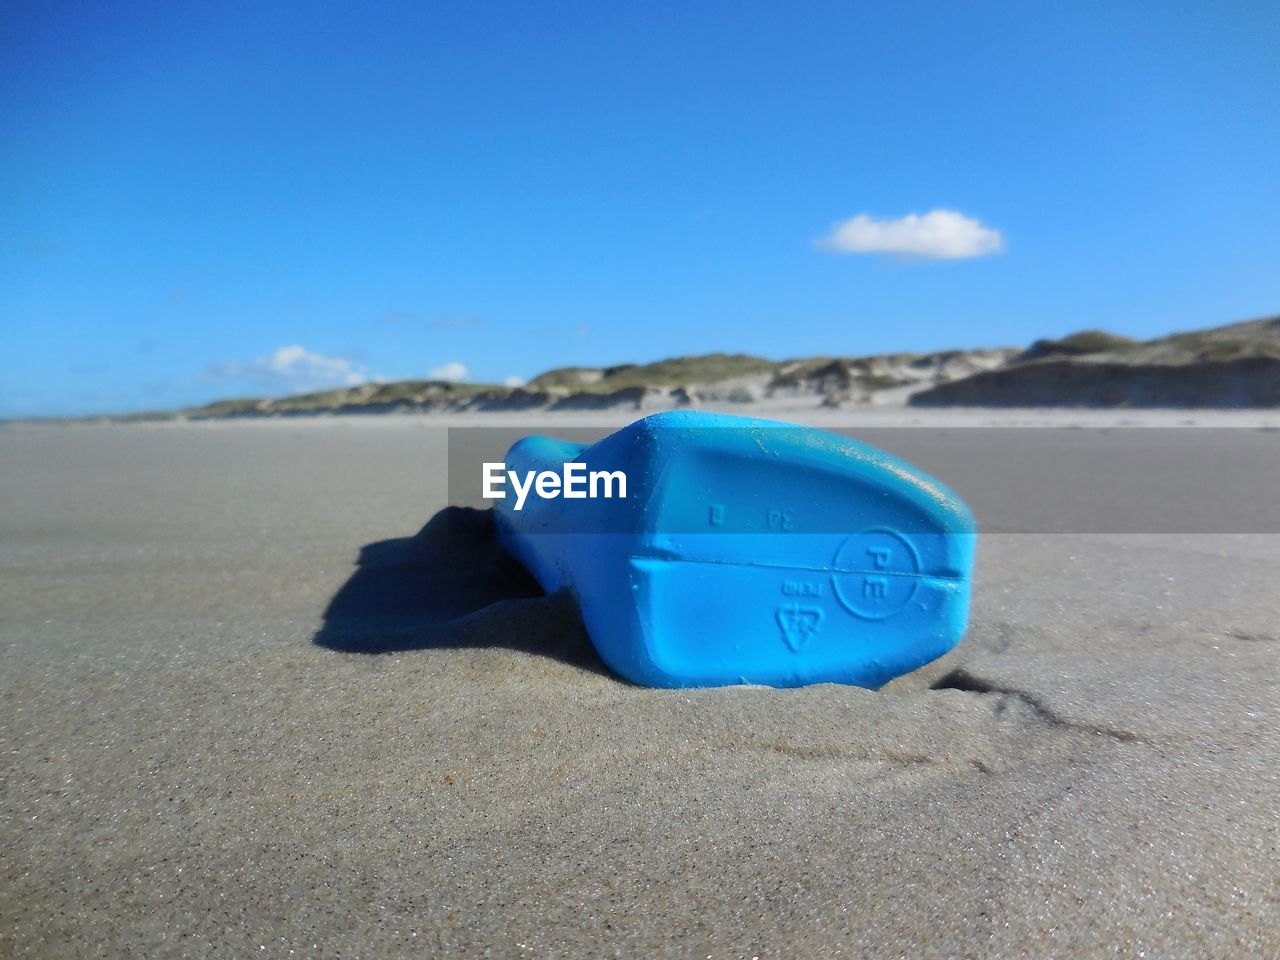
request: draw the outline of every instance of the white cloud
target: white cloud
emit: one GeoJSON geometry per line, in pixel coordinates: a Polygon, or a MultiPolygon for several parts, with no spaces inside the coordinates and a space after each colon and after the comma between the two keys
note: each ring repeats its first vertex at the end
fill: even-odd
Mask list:
{"type": "Polygon", "coordinates": [[[427,371],[427,378],[432,380],[463,381],[467,379],[469,374],[468,368],[460,362],[453,361],[427,371]]]}
{"type": "Polygon", "coordinates": [[[367,370],[342,357],[332,357],[308,351],[300,345],[290,345],[279,348],[265,358],[258,358],[249,363],[231,361],[217,365],[205,372],[204,379],[218,382],[231,381],[242,381],[263,389],[300,391],[358,385],[368,381],[367,370]]]}
{"type": "Polygon", "coordinates": [[[327,356],[307,351],[300,344],[278,348],[266,361],[266,368],[272,376],[291,381],[355,385],[365,382],[367,378],[363,368],[357,369],[347,359],[327,356]]]}
{"type": "Polygon", "coordinates": [[[526,379],[517,375],[510,375],[503,382],[505,386],[512,388],[516,388],[524,386],[527,382],[526,379]]]}
{"type": "Polygon", "coordinates": [[[1004,240],[1000,231],[986,226],[979,221],[952,210],[936,209],[922,215],[913,213],[897,219],[877,220],[866,214],[860,214],[848,220],[835,224],[829,234],[818,241],[818,247],[835,253],[882,254],[924,259],[958,259],[978,257],[1002,251],[1004,240]]]}

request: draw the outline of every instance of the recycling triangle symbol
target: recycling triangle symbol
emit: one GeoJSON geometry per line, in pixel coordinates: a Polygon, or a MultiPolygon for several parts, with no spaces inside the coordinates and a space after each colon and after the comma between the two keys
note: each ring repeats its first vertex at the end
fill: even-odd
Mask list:
{"type": "Polygon", "coordinates": [[[823,610],[817,607],[803,606],[796,602],[779,608],[776,615],[784,640],[792,652],[799,652],[807,643],[812,635],[817,632],[823,617],[823,610]]]}

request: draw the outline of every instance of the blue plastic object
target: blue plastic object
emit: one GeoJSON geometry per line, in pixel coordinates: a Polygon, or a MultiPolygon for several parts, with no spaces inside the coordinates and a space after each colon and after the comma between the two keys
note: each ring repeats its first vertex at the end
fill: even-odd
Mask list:
{"type": "Polygon", "coordinates": [[[567,587],[577,600],[585,626],[602,660],[619,675],[640,684],[665,688],[747,683],[789,687],[826,681],[875,687],[941,656],[960,640],[966,627],[976,529],[972,514],[956,495],[909,464],[859,442],[813,428],[695,411],[674,411],[649,416],[588,447],[533,435],[516,443],[506,456],[508,470],[561,472],[566,462],[582,463],[588,471],[622,471],[627,479],[627,498],[543,499],[531,493],[518,511],[512,495],[494,502],[500,542],[550,592],[567,587]]]}

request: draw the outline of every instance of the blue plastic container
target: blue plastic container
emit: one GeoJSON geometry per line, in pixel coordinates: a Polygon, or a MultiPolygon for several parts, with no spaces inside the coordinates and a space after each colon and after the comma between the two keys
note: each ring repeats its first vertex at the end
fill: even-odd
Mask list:
{"type": "Polygon", "coordinates": [[[972,514],[957,496],[907,463],[864,444],[813,428],[695,411],[674,411],[646,417],[589,447],[536,436],[516,442],[507,455],[508,470],[562,472],[565,462],[582,463],[587,471],[623,471],[627,498],[544,499],[531,492],[518,512],[512,495],[494,502],[501,543],[550,592],[567,587],[576,599],[589,635],[606,665],[637,684],[666,687],[754,684],[789,686],[831,681],[875,688],[942,655],[960,640],[966,627],[976,529],[972,514]]]}

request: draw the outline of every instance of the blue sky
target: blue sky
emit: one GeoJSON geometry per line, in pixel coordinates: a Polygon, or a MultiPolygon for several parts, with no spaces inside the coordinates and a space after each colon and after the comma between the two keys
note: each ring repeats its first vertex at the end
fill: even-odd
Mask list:
{"type": "Polygon", "coordinates": [[[1280,312],[1280,14],[1273,3],[877,3],[675,2],[65,4],[9,0],[0,17],[0,416],[172,407],[222,396],[288,392],[335,382],[444,375],[499,382],[564,364],[607,364],[722,349],[779,357],[1013,344],[1093,326],[1142,337],[1280,312]]]}

